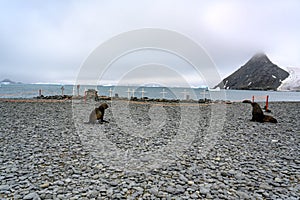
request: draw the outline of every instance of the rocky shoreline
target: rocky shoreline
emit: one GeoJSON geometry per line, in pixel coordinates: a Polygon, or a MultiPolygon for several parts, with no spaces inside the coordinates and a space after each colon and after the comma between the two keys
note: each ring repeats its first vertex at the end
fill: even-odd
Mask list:
{"type": "Polygon", "coordinates": [[[111,103],[105,117],[111,123],[105,124],[83,124],[95,102],[84,103],[80,101],[76,103],[67,102],[10,102],[0,101],[1,113],[0,118],[0,199],[118,199],[122,198],[133,199],[205,199],[299,199],[300,189],[300,128],[298,116],[300,116],[300,102],[272,102],[269,108],[273,111],[272,115],[278,119],[279,124],[260,123],[250,122],[251,114],[251,108],[247,105],[241,103],[225,104],[226,110],[224,121],[214,144],[205,154],[201,154],[199,147],[203,147],[203,133],[216,125],[212,121],[214,108],[220,109],[218,104],[212,104],[196,106],[188,104],[184,105],[160,102],[136,103],[128,104],[128,113],[122,113],[122,104],[115,105],[111,103]],[[153,167],[146,170],[125,170],[101,159],[102,155],[98,155],[92,152],[99,149],[91,149],[91,145],[95,145],[95,141],[100,142],[101,138],[97,138],[97,133],[116,145],[119,149],[128,150],[132,153],[139,154],[164,147],[170,143],[170,138],[176,137],[181,129],[187,133],[187,137],[194,132],[195,137],[177,157],[173,157],[171,161],[157,168],[153,167]],[[138,129],[130,129],[122,118],[118,118],[117,113],[127,115],[132,121],[140,126],[162,131],[155,135],[150,139],[144,135],[137,135],[138,129]],[[198,113],[197,121],[183,122],[185,111],[198,113]],[[188,129],[191,123],[197,124],[196,130],[188,129]],[[163,114],[156,117],[158,111],[163,114]]]}

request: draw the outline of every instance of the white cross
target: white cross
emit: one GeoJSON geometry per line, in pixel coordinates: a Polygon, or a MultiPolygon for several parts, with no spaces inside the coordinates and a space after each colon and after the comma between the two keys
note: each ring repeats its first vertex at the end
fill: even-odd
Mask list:
{"type": "Polygon", "coordinates": [[[140,91],[142,95],[142,98],[144,98],[144,94],[146,93],[143,87],[142,90],[143,91],[140,91]]]}
{"type": "Polygon", "coordinates": [[[206,97],[206,90],[202,90],[204,91],[201,93],[200,91],[200,94],[204,94],[203,95],[203,99],[207,98],[206,97]]]}
{"type": "Polygon", "coordinates": [[[130,98],[130,94],[131,92],[129,87],[127,91],[128,97],[129,100],[130,98]]]}
{"type": "Polygon", "coordinates": [[[163,95],[163,99],[165,99],[165,94],[167,94],[167,91],[166,93],[164,87],[162,92],[159,92],[163,95]]]}
{"type": "Polygon", "coordinates": [[[183,92],[180,93],[183,93],[184,97],[184,99],[187,99],[187,94],[188,94],[190,93],[186,91],[186,90],[185,88],[183,92]]]}
{"type": "Polygon", "coordinates": [[[112,97],[112,93],[113,91],[110,87],[109,92],[109,96],[112,97]]]}

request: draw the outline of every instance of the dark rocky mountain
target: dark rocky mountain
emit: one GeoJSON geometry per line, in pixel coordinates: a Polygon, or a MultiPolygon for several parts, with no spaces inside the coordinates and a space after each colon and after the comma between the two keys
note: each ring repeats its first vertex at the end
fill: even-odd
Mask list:
{"type": "Polygon", "coordinates": [[[289,76],[289,73],[272,63],[266,55],[262,53],[254,55],[246,64],[241,67],[236,71],[229,76],[225,78],[222,82],[218,84],[215,88],[227,89],[250,90],[276,90],[280,86],[281,82],[289,76]]]}

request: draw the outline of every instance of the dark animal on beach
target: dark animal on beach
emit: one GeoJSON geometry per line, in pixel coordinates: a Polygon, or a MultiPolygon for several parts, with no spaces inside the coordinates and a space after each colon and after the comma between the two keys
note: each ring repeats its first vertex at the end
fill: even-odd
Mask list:
{"type": "Polygon", "coordinates": [[[277,123],[277,120],[271,116],[267,115],[264,114],[261,108],[258,103],[254,102],[252,102],[249,100],[244,100],[243,103],[248,103],[252,105],[252,117],[251,121],[260,122],[262,123],[265,122],[277,123]]]}
{"type": "Polygon", "coordinates": [[[106,103],[104,103],[99,106],[99,107],[94,109],[90,114],[89,118],[89,122],[85,122],[88,123],[96,123],[98,121],[100,123],[104,122],[108,123],[109,122],[103,119],[104,118],[105,110],[106,108],[107,110],[108,106],[106,103]]]}

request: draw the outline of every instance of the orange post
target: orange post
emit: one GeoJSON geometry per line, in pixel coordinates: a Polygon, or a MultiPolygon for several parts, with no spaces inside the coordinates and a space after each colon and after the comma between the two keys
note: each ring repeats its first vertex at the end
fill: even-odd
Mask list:
{"type": "Polygon", "coordinates": [[[266,98],[266,104],[265,109],[267,112],[268,108],[268,103],[269,95],[267,95],[266,98]]]}

